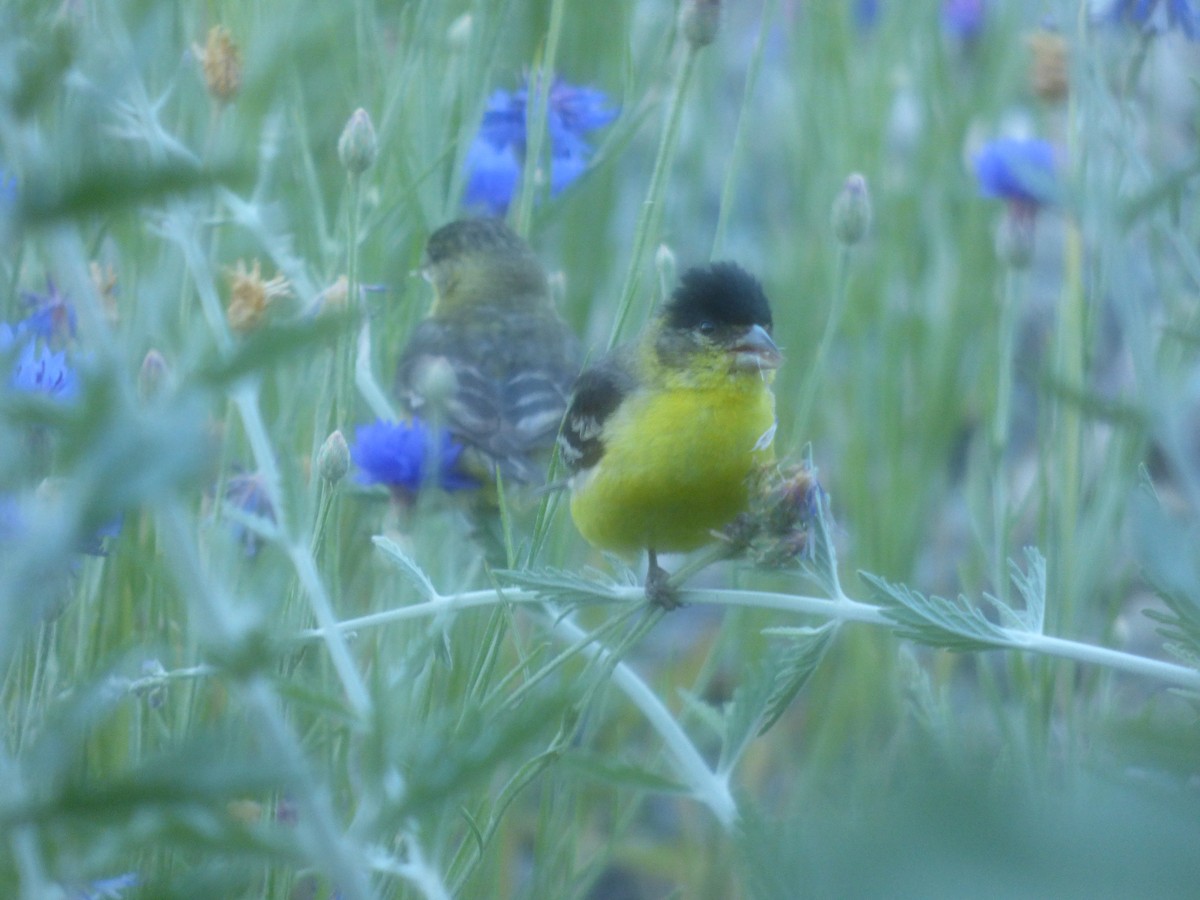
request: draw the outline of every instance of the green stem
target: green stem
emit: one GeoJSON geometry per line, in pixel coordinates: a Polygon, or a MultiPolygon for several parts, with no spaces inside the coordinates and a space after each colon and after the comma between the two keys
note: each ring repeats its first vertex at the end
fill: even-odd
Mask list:
{"type": "MultiPolygon", "coordinates": [[[[1075,641],[1001,627],[998,647],[1029,652],[1097,665],[1118,671],[1156,679],[1164,683],[1193,690],[1200,690],[1200,672],[1193,668],[1075,641]]],[[[682,603],[766,609],[893,628],[896,624],[881,607],[848,598],[833,600],[809,596],[744,590],[694,590],[680,592],[682,603]]],[[[361,630],[397,622],[449,614],[467,609],[509,604],[520,605],[545,603],[546,595],[533,591],[506,588],[503,592],[487,589],[454,595],[438,596],[428,601],[338,622],[335,628],[342,632],[361,630]]],[[[614,602],[645,602],[644,588],[640,586],[605,589],[603,603],[610,605],[614,602]]],[[[301,642],[326,638],[325,630],[318,628],[300,632],[294,637],[301,642]]]]}
{"type": "MultiPolygon", "coordinates": [[[[588,644],[582,651],[605,665],[612,665],[612,682],[641,712],[663,740],[677,767],[677,771],[688,783],[696,798],[708,806],[725,829],[729,830],[735,825],[738,815],[736,803],[730,791],[728,780],[710,769],[699,751],[656,694],[636,672],[623,662],[617,661],[610,650],[595,644],[588,644]]],[[[572,643],[586,638],[586,632],[567,618],[553,618],[543,624],[557,636],[572,643]]]]}
{"type": "Polygon", "coordinates": [[[998,327],[997,391],[989,443],[992,486],[993,540],[993,589],[1002,602],[1007,599],[1009,580],[1007,573],[1009,517],[1008,486],[1005,458],[1009,437],[1014,355],[1019,303],[1022,295],[1020,274],[1010,266],[1006,274],[998,327]]]}
{"type": "Polygon", "coordinates": [[[330,485],[322,479],[317,479],[322,482],[319,491],[318,508],[313,533],[310,544],[310,553],[315,558],[319,555],[324,539],[325,531],[337,488],[330,485]]]}
{"type": "MultiPolygon", "coordinates": [[[[364,900],[372,894],[357,853],[341,830],[330,798],[305,759],[300,740],[287,723],[278,697],[267,680],[256,674],[238,681],[238,689],[255,723],[256,737],[277,765],[279,773],[289,785],[301,810],[297,830],[304,852],[332,878],[346,896],[364,900]]],[[[245,618],[236,613],[234,601],[223,586],[211,580],[195,549],[187,517],[178,501],[163,505],[158,517],[166,555],[179,587],[188,596],[190,612],[198,635],[227,647],[236,647],[246,638],[240,624],[245,618]]]]}
{"type": "Polygon", "coordinates": [[[665,125],[656,156],[649,187],[635,226],[633,247],[608,346],[610,350],[618,342],[639,286],[641,272],[648,248],[656,236],[669,173],[674,156],[685,97],[694,69],[699,48],[686,41],[685,55],[674,87],[665,125]]]}
{"type": "Polygon", "coordinates": [[[715,259],[722,250],[730,211],[732,207],[735,175],[744,140],[745,126],[750,117],[748,112],[752,95],[758,79],[766,43],[773,23],[776,0],[765,0],[761,14],[759,31],[747,68],[747,73],[732,146],[727,164],[710,259],[715,259]]]}
{"type": "Polygon", "coordinates": [[[363,317],[357,340],[357,346],[354,364],[355,383],[359,393],[377,418],[395,421],[396,415],[386,394],[379,386],[373,372],[370,321],[368,317],[363,317]]]}
{"type": "MultiPolygon", "coordinates": [[[[553,0],[550,15],[544,55],[536,70],[538,74],[532,86],[536,89],[533,102],[528,107],[528,119],[526,132],[529,137],[523,169],[521,188],[515,213],[514,231],[528,238],[534,198],[538,187],[537,179],[546,133],[547,109],[549,95],[553,82],[559,42],[564,18],[565,0],[553,0]]],[[[553,177],[549,171],[546,178],[553,177]]]]}
{"type": "MultiPolygon", "coordinates": [[[[335,621],[327,594],[317,572],[315,562],[305,546],[292,535],[281,489],[281,477],[274,451],[258,403],[256,383],[248,382],[235,387],[231,393],[258,472],[270,500],[285,547],[307,592],[317,623],[330,627],[335,621]]],[[[187,262],[213,336],[223,356],[232,351],[232,340],[220,308],[210,270],[194,241],[181,241],[187,262]]],[[[332,636],[326,645],[347,696],[356,713],[365,719],[371,708],[370,695],[350,656],[343,639],[332,636]]]]}
{"type": "Polygon", "coordinates": [[[797,407],[797,414],[794,420],[796,427],[806,429],[811,427],[810,418],[812,407],[815,401],[825,361],[840,319],[848,287],[850,247],[840,244],[837,257],[833,297],[823,332],[814,355],[797,407]]]}
{"type": "MultiPolygon", "coordinates": [[[[1053,590],[1060,598],[1056,607],[1049,609],[1048,625],[1054,630],[1067,630],[1072,624],[1074,607],[1073,578],[1066,561],[1075,559],[1074,544],[1080,505],[1082,436],[1083,424],[1079,404],[1069,400],[1059,401],[1055,411],[1053,453],[1056,458],[1049,492],[1053,506],[1053,522],[1054,557],[1060,560],[1053,590]]],[[[1083,256],[1082,237],[1076,224],[1069,220],[1066,225],[1064,256],[1064,282],[1059,305],[1055,367],[1060,382],[1069,390],[1081,390],[1084,382],[1085,309],[1082,276],[1083,256]]]]}
{"type": "Polygon", "coordinates": [[[19,900],[38,900],[45,897],[61,896],[61,890],[52,885],[47,876],[45,864],[41,852],[36,829],[30,825],[21,825],[12,829],[9,839],[9,843],[18,873],[18,882],[21,890],[19,900]]]}
{"type": "Polygon", "coordinates": [[[729,558],[736,553],[736,549],[729,543],[723,541],[719,541],[712,544],[695,554],[669,577],[669,586],[674,587],[680,587],[684,584],[694,575],[711,565],[729,558]]]}
{"type": "MultiPolygon", "coordinates": [[[[348,199],[349,206],[348,215],[347,280],[348,297],[347,304],[351,310],[359,310],[361,294],[359,282],[359,235],[361,220],[361,177],[353,173],[349,176],[348,199]]],[[[347,422],[352,408],[352,399],[348,388],[349,374],[353,366],[354,344],[353,338],[347,331],[338,340],[335,374],[335,420],[329,427],[340,427],[347,422]]]]}

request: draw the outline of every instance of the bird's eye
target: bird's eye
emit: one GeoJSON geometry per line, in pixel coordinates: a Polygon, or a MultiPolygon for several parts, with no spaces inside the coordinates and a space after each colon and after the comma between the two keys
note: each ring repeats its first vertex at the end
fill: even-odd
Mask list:
{"type": "Polygon", "coordinates": [[[703,335],[711,335],[716,330],[716,326],[714,322],[710,320],[702,320],[698,326],[698,331],[703,335]]]}

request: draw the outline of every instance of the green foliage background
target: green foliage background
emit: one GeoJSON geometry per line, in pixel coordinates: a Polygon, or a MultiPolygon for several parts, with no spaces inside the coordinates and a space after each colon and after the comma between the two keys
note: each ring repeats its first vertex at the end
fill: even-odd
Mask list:
{"type": "Polygon", "coordinates": [[[76,306],[82,395],[69,407],[2,393],[0,489],[33,511],[0,554],[0,886],[22,899],[64,895],[120,873],[138,873],[126,897],[379,897],[1184,896],[1198,873],[1196,661],[1200,656],[1196,311],[1200,292],[1197,46],[1091,23],[1086,5],[1057,0],[991,4],[981,38],[967,45],[942,31],[937,2],[885,3],[873,29],[857,28],[849,1],[729,3],[717,41],[697,54],[662,195],[647,192],[685,51],[674,2],[363,1],[339,4],[90,2],[0,3],[0,169],[18,179],[15,206],[0,219],[0,318],[15,323],[50,278],[76,306]],[[596,354],[610,341],[627,284],[637,289],[621,336],[635,334],[658,298],[654,251],[665,243],[679,266],[733,257],[763,278],[787,361],[777,380],[780,452],[799,459],[808,443],[829,496],[845,592],[873,604],[789,605],[814,587],[801,573],[716,565],[697,578],[688,607],[665,618],[645,614],[629,573],[584,547],[557,498],[512,498],[513,577],[486,572],[456,502],[431,493],[406,515],[348,479],[332,487],[311,472],[327,435],[375,418],[351,365],[361,363],[386,393],[398,352],[431,298],[415,271],[429,231],[461,214],[462,160],[489,95],[542,66],[606,92],[620,109],[584,178],[561,195],[533,203],[527,236],[551,272],[562,272],[561,311],[596,354]],[[966,160],[981,141],[1017,128],[1061,147],[1065,202],[1041,213],[1032,267],[1006,271],[992,238],[1003,205],[981,199],[966,160]],[[1045,555],[1045,631],[1070,645],[981,640],[948,627],[945,594],[1020,635],[998,609],[1026,610],[1030,596],[1008,581],[1007,558],[1029,544],[1045,555]],[[292,285],[258,333],[232,336],[223,318],[228,270],[254,258],[292,285]],[[1068,100],[1047,103],[1029,90],[1026,34],[1050,16],[1070,46],[1068,100]],[[615,670],[617,649],[737,807],[728,820],[615,670]],[[209,96],[195,51],[214,25],[227,26],[244,59],[241,89],[227,105],[209,96]],[[847,174],[858,171],[871,183],[875,222],[865,243],[846,252],[829,227],[830,208],[847,174]],[[356,184],[338,164],[338,136],[360,106],[377,127],[379,159],[356,184]],[[236,472],[259,473],[276,507],[274,524],[214,500],[236,472]],[[444,605],[321,640],[305,629],[434,601],[444,605]],[[366,290],[342,314],[312,315],[349,269],[366,290]],[[123,528],[102,558],[77,554],[79,541],[123,512],[123,528]],[[654,209],[644,265],[626,282],[645,201],[654,209]],[[111,316],[89,275],[92,260],[117,275],[111,316]],[[1176,662],[1145,677],[1110,671],[1141,657],[1176,662]],[[156,350],[169,373],[148,393],[142,360],[156,350]],[[598,642],[564,640],[563,611],[598,642]],[[1008,647],[958,655],[938,647],[1008,647]],[[260,535],[250,556],[237,528],[260,535]],[[1128,654],[1096,660],[1091,644],[1128,654]]]}

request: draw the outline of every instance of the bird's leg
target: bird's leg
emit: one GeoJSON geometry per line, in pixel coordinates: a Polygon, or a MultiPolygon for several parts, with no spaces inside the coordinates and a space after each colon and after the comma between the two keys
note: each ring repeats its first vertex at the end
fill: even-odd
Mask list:
{"type": "Polygon", "coordinates": [[[649,562],[645,586],[645,594],[648,601],[668,611],[678,608],[681,604],[676,587],[670,584],[668,572],[658,565],[656,552],[651,547],[648,551],[649,562]]]}

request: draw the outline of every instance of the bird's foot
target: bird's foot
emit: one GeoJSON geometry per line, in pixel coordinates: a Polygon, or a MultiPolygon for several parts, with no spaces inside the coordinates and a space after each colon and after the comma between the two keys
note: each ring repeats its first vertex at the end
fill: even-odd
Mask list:
{"type": "Polygon", "coordinates": [[[681,606],[678,588],[670,582],[670,573],[658,565],[655,553],[650,550],[649,559],[649,565],[645,585],[645,594],[648,601],[652,604],[660,607],[666,611],[671,611],[681,606]]]}

